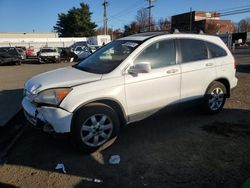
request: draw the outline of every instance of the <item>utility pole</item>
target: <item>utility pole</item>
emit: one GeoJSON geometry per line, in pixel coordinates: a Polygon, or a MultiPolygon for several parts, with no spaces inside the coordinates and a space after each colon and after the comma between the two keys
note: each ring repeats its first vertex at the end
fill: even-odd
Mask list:
{"type": "Polygon", "coordinates": [[[104,0],[104,3],[102,4],[104,7],[104,19],[103,17],[104,25],[104,35],[107,35],[108,34],[108,30],[107,21],[108,21],[107,14],[107,4],[108,4],[107,0],[104,0]]]}
{"type": "Polygon", "coordinates": [[[149,28],[149,33],[151,30],[151,8],[155,7],[153,6],[155,5],[152,5],[153,0],[147,0],[149,4],[150,5],[146,8],[149,10],[149,18],[148,22],[149,28]]]}
{"type": "Polygon", "coordinates": [[[192,20],[193,22],[192,16],[193,18],[192,12],[192,8],[190,8],[190,33],[192,33],[192,20]]]}

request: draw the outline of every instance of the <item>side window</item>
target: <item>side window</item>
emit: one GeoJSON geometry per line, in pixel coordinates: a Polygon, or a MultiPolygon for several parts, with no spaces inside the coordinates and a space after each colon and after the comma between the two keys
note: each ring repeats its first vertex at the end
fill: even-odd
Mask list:
{"type": "Polygon", "coordinates": [[[217,45],[210,42],[206,42],[206,43],[211,55],[211,58],[222,57],[227,55],[227,52],[222,48],[217,45]]]}
{"type": "Polygon", "coordinates": [[[208,55],[206,46],[204,41],[195,39],[179,39],[180,43],[180,48],[182,56],[182,63],[184,63],[196,61],[208,59],[208,55]]]}
{"type": "Polygon", "coordinates": [[[174,40],[164,40],[162,41],[156,42],[152,44],[141,52],[141,54],[135,59],[134,64],[137,64],[143,62],[148,62],[151,64],[151,68],[154,69],[168,66],[169,65],[175,65],[176,63],[176,53],[174,40]]]}
{"type": "Polygon", "coordinates": [[[76,51],[82,51],[82,47],[78,46],[75,50],[76,51]]]}

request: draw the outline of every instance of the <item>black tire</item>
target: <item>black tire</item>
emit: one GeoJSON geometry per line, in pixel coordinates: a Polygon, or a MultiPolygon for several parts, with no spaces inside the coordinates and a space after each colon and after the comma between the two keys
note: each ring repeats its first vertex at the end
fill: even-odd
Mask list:
{"type": "Polygon", "coordinates": [[[203,107],[206,113],[213,114],[220,112],[222,110],[226,100],[227,91],[225,86],[220,82],[216,81],[213,81],[209,86],[204,97],[203,107]],[[217,91],[219,91],[217,96],[217,91]],[[212,93],[216,95],[215,96],[213,95],[212,94],[212,93]]]}
{"type": "Polygon", "coordinates": [[[21,61],[17,61],[16,63],[15,61],[15,65],[21,65],[21,61]]]}
{"type": "MultiPolygon", "coordinates": [[[[114,138],[118,135],[120,124],[119,119],[116,113],[111,107],[101,103],[92,103],[78,110],[74,116],[73,122],[71,126],[71,133],[72,139],[78,149],[85,153],[91,153],[97,150],[106,143],[110,140],[114,138]],[[108,121],[111,121],[112,127],[112,128],[111,132],[107,133],[109,136],[105,142],[100,145],[96,146],[91,146],[85,143],[88,141],[83,142],[83,134],[85,134],[85,139],[88,134],[92,133],[93,129],[90,131],[81,131],[83,124],[87,124],[91,116],[93,116],[94,115],[96,117],[103,115],[107,116],[108,121]]],[[[95,135],[88,140],[93,140],[94,142],[94,140],[95,135]]],[[[101,121],[100,119],[96,119],[99,124],[101,121]]],[[[102,138],[99,134],[99,138],[102,138]]],[[[97,133],[94,132],[94,134],[98,134],[97,133]]],[[[96,131],[97,132],[101,130],[96,131]]],[[[110,130],[105,130],[108,131],[110,130]]],[[[104,142],[104,137],[103,140],[104,142]]]]}
{"type": "Polygon", "coordinates": [[[73,59],[74,57],[73,62],[78,62],[79,59],[77,55],[74,55],[73,59]]]}
{"type": "Polygon", "coordinates": [[[61,61],[59,58],[55,60],[55,63],[60,63],[61,61]]]}

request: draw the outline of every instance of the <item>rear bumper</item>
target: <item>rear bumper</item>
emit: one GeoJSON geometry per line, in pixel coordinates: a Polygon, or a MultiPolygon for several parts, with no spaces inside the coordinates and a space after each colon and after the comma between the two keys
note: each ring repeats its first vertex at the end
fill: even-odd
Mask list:
{"type": "Polygon", "coordinates": [[[237,85],[238,81],[237,77],[234,77],[231,82],[231,90],[233,90],[237,85]]]}
{"type": "Polygon", "coordinates": [[[27,97],[24,97],[22,104],[26,118],[33,126],[40,127],[52,127],[55,133],[66,133],[70,132],[71,121],[72,119],[73,114],[62,109],[54,107],[48,107],[46,106],[38,107],[31,103],[27,97]]]}

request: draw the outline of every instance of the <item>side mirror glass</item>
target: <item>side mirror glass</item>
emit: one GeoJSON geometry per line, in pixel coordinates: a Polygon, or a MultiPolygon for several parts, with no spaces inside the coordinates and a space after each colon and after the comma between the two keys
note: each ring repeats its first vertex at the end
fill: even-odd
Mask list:
{"type": "Polygon", "coordinates": [[[128,69],[128,73],[132,74],[145,73],[149,73],[151,71],[151,67],[150,63],[146,62],[141,62],[143,63],[139,63],[133,66],[132,66],[128,69]]]}

